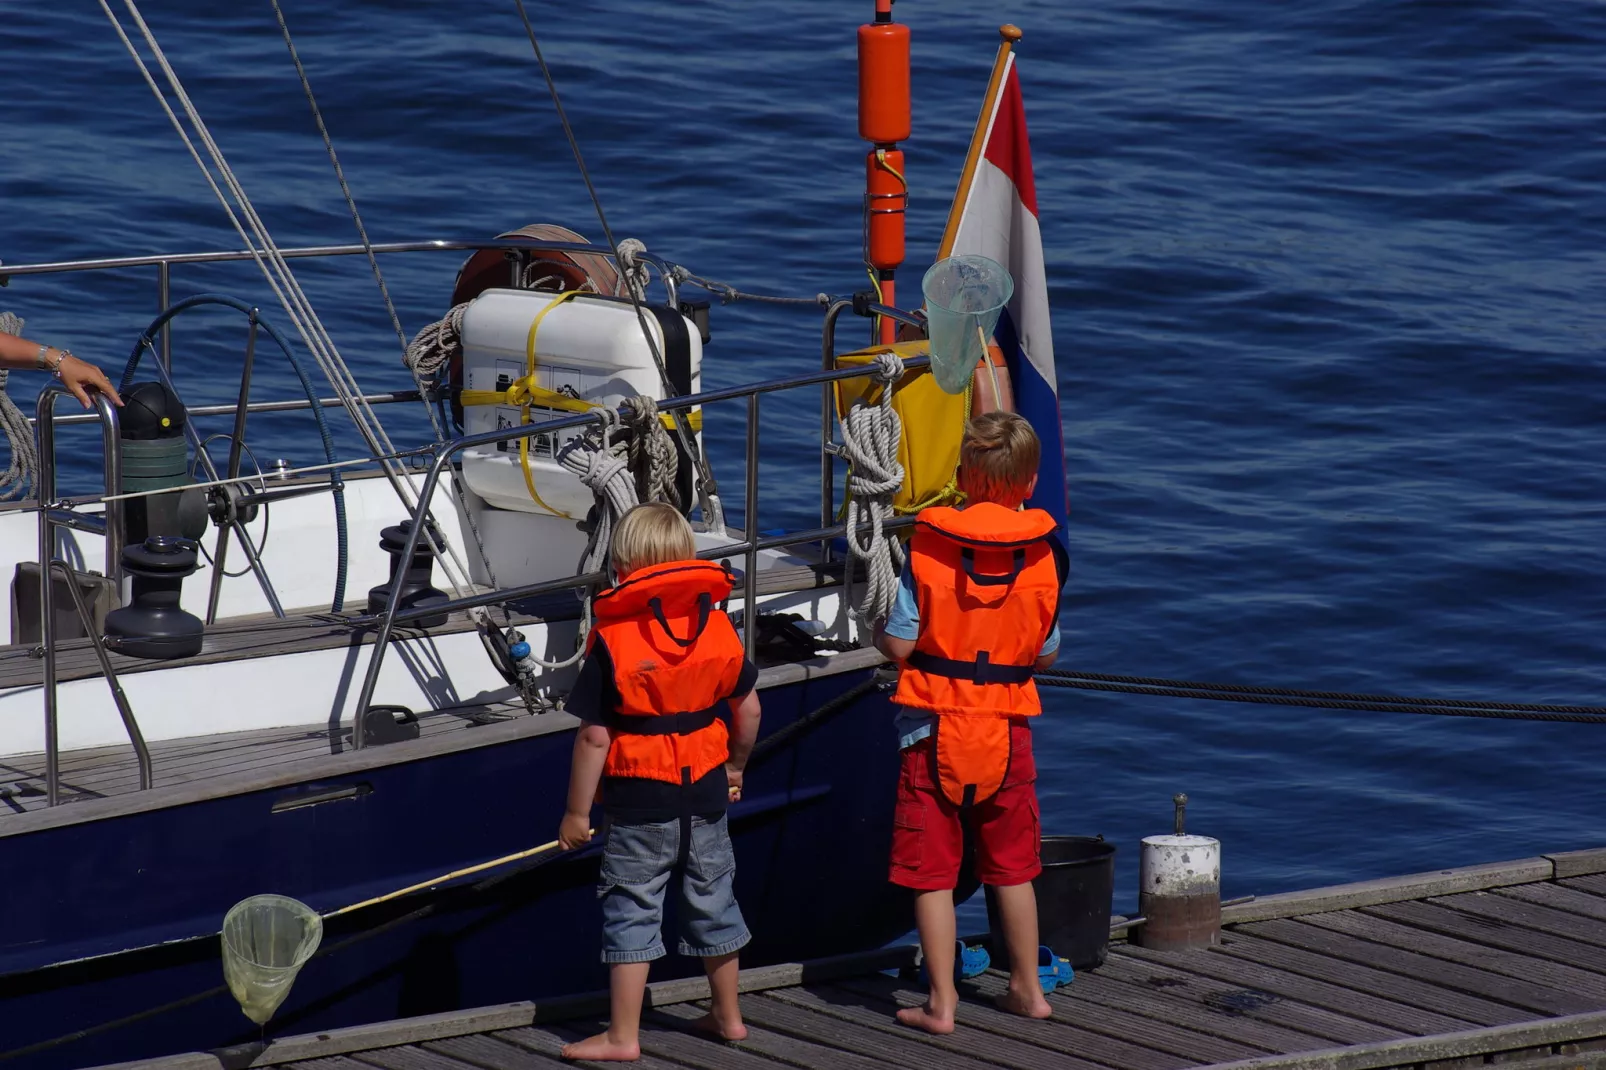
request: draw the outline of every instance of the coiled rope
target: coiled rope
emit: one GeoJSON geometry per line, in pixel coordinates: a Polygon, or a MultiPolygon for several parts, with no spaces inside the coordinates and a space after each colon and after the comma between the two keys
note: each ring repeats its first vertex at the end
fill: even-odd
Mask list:
{"type": "Polygon", "coordinates": [[[421,380],[437,380],[441,371],[451,359],[462,357],[461,323],[463,315],[469,305],[468,301],[455,306],[441,319],[422,328],[405,347],[404,364],[421,380]]]}
{"type": "MultiPolygon", "coordinates": [[[[660,417],[654,400],[643,395],[625,399],[617,411],[605,408],[596,410],[597,424],[571,440],[557,452],[557,462],[593,492],[594,501],[587,543],[577,567],[576,575],[590,575],[605,570],[613,532],[623,515],[642,501],[665,501],[680,507],[675,485],[679,458],[660,417]]],[[[585,599],[575,652],[565,659],[549,662],[533,654],[529,656],[545,670],[563,669],[583,659],[591,623],[590,598],[585,599]]]]}
{"type": "Polygon", "coordinates": [[[861,395],[839,420],[843,449],[849,461],[846,509],[846,538],[850,554],[865,567],[866,589],[858,605],[849,609],[849,616],[859,624],[862,635],[886,617],[894,600],[904,553],[901,541],[886,536],[882,526],[893,516],[893,497],[903,483],[905,472],[897,457],[901,434],[901,420],[892,406],[893,386],[904,374],[903,362],[894,352],[876,354],[873,381],[881,386],[879,399],[871,404],[861,395]],[[860,525],[866,518],[870,523],[869,534],[861,539],[860,525]]]}
{"type": "Polygon", "coordinates": [[[1606,706],[1540,704],[1413,697],[1187,681],[1149,677],[1081,672],[1070,670],[1044,669],[1034,674],[1038,683],[1049,686],[1118,693],[1309,708],[1585,724],[1606,724],[1606,706]]]}
{"type": "MultiPolygon", "coordinates": [[[[0,430],[3,430],[9,444],[11,454],[9,466],[0,477],[0,501],[25,496],[35,488],[38,469],[37,447],[33,429],[28,420],[7,392],[9,369],[0,368],[0,430]]],[[[21,337],[24,320],[9,312],[0,313],[0,332],[21,337]]]]}

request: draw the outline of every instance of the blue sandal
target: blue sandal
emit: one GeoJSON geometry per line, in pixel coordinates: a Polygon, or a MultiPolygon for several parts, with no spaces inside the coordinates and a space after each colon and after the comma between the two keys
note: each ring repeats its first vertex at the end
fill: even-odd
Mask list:
{"type": "Polygon", "coordinates": [[[1071,983],[1074,978],[1074,970],[1067,959],[1057,957],[1047,946],[1039,946],[1039,977],[1042,989],[1045,994],[1053,992],[1057,987],[1071,983]]]}
{"type": "MultiPolygon", "coordinates": [[[[962,941],[956,941],[955,958],[955,981],[973,978],[985,972],[991,965],[990,955],[984,946],[966,947],[962,941]]],[[[929,985],[929,975],[922,961],[919,973],[922,982],[929,985]]]]}

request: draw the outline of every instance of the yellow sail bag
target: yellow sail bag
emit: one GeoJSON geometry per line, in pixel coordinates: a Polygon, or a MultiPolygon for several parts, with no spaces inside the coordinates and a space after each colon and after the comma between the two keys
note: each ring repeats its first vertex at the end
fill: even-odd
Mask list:
{"type": "MultiPolygon", "coordinates": [[[[971,406],[971,390],[955,395],[942,391],[927,368],[907,372],[895,386],[891,404],[903,424],[897,457],[905,472],[905,481],[893,500],[896,513],[909,514],[934,505],[951,504],[959,499],[955,478],[963,435],[971,406]]],[[[838,367],[872,364],[879,353],[892,352],[904,360],[929,355],[929,340],[918,340],[874,347],[835,358],[838,367]]],[[[868,377],[836,382],[836,401],[839,419],[861,397],[868,403],[879,403],[881,386],[868,377]]]]}

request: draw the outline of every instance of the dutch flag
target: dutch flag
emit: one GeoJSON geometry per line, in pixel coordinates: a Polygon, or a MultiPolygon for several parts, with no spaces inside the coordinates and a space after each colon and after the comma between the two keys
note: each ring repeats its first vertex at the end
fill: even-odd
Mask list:
{"type": "Polygon", "coordinates": [[[1065,528],[1068,510],[1064,449],[1044,260],[1027,127],[1013,51],[1005,54],[1000,77],[996,77],[978,122],[969,165],[955,200],[939,257],[977,253],[1001,263],[1014,278],[1014,294],[996,326],[995,338],[1005,356],[1014,390],[1016,410],[1032,424],[1043,443],[1038,485],[1028,505],[1046,510],[1065,528]]]}

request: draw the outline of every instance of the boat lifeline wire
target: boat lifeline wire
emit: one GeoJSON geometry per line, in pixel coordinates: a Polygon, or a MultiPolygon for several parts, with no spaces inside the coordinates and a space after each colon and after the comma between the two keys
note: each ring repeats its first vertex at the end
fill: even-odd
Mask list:
{"type": "MultiPolygon", "coordinates": [[[[545,60],[522,0],[514,1],[578,168],[598,216],[607,243],[623,276],[629,273],[620,244],[614,236],[565,110],[549,67],[545,60]]],[[[723,532],[725,524],[716,484],[703,452],[696,448],[685,412],[677,410],[671,416],[683,451],[697,468],[697,490],[703,510],[705,524],[712,530],[723,532]]],[[[651,353],[666,396],[675,396],[678,392],[670,378],[657,342],[649,325],[640,299],[627,279],[625,289],[651,353]]]]}
{"type": "MultiPolygon", "coordinates": [[[[417,362],[410,359],[411,350],[367,232],[298,52],[278,0],[269,0],[276,18],[316,125],[319,131],[402,351],[402,362],[408,369],[420,394],[437,443],[445,443],[448,439],[444,417],[433,402],[431,390],[427,387],[417,362]]],[[[454,479],[451,486],[458,501],[460,514],[465,518],[481,565],[492,587],[499,586],[473,510],[469,507],[463,482],[454,479]]],[[[511,626],[511,617],[505,617],[504,626],[511,626]]]]}

